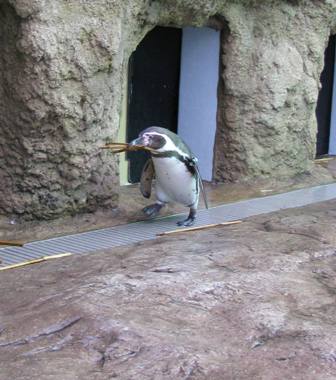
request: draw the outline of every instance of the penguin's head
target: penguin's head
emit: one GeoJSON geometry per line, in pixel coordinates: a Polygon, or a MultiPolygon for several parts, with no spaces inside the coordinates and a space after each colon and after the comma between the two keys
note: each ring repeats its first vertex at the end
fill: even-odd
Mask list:
{"type": "Polygon", "coordinates": [[[137,139],[133,140],[129,145],[137,146],[136,145],[150,148],[152,151],[156,151],[161,154],[168,152],[174,152],[179,155],[188,157],[192,157],[193,155],[189,148],[178,135],[167,129],[159,127],[153,126],[142,131],[137,139]]]}
{"type": "Polygon", "coordinates": [[[153,150],[162,151],[167,143],[171,140],[167,134],[168,130],[158,127],[149,127],[140,133],[138,138],[130,142],[129,145],[134,146],[140,146],[147,147],[153,150]]]}

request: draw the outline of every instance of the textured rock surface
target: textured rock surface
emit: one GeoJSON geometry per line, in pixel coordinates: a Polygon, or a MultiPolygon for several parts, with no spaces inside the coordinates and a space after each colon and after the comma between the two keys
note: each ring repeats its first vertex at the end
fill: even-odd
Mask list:
{"type": "Polygon", "coordinates": [[[335,27],[335,2],[284,2],[270,4],[265,2],[251,8],[236,4],[228,6],[228,10],[225,14],[229,24],[229,35],[223,40],[223,91],[219,108],[220,126],[218,130],[215,163],[215,178],[221,180],[225,179],[234,180],[259,176],[285,176],[311,170],[311,166],[316,150],[316,125],[315,112],[320,76],[324,62],[324,51],[330,35],[335,27]]]}
{"type": "Polygon", "coordinates": [[[190,1],[110,0],[79,1],[75,0],[4,0],[0,6],[1,29],[0,88],[0,137],[0,209],[3,214],[15,214],[30,218],[48,218],[106,207],[117,207],[118,166],[115,158],[98,148],[108,139],[114,139],[117,135],[121,99],[128,58],[147,31],[155,25],[173,25],[179,27],[190,25],[225,25],[223,36],[223,81],[218,113],[219,125],[215,155],[215,180],[238,180],[264,176],[286,176],[309,170],[314,155],[316,126],[314,112],[320,74],[323,64],[323,53],[328,37],[335,27],[334,1],[274,1],[270,2],[207,0],[190,1]]]}
{"type": "Polygon", "coordinates": [[[335,323],[336,201],[253,218],[239,225],[161,239],[115,250],[60,260],[13,271],[2,272],[0,276],[0,379],[28,380],[35,378],[47,380],[151,379],[249,379],[331,380],[336,378],[335,323]]]}

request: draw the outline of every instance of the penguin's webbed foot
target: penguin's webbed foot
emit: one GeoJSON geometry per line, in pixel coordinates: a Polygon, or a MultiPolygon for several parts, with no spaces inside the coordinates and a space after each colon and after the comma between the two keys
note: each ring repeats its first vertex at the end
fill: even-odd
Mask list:
{"type": "Polygon", "coordinates": [[[190,208],[190,211],[187,219],[177,222],[177,225],[180,226],[186,226],[184,227],[192,226],[194,223],[196,219],[196,209],[192,208],[190,208]]]}
{"type": "Polygon", "coordinates": [[[191,226],[193,225],[196,218],[190,218],[188,217],[187,219],[177,222],[177,225],[180,226],[184,226],[186,227],[191,226]]]}
{"type": "Polygon", "coordinates": [[[145,215],[149,217],[154,217],[158,215],[160,211],[163,206],[163,204],[155,203],[154,204],[144,207],[142,210],[145,215]]]}

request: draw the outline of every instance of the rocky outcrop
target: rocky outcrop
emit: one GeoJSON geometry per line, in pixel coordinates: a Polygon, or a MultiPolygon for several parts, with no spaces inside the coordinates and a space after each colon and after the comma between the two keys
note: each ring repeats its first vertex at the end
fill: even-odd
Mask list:
{"type": "Polygon", "coordinates": [[[0,43],[1,47],[0,146],[0,209],[2,214],[14,214],[28,218],[49,218],[118,205],[118,159],[98,148],[108,140],[115,139],[118,131],[120,108],[128,58],[146,33],[156,25],[172,25],[177,27],[210,25],[223,28],[221,87],[219,98],[218,127],[215,150],[214,179],[235,181],[263,176],[288,176],[310,170],[315,148],[316,125],[314,112],[323,62],[323,53],[328,37],[335,27],[334,3],[325,1],[311,2],[290,1],[257,2],[241,1],[160,1],[138,0],[118,1],[100,0],[86,1],[64,0],[5,0],[0,4],[1,32],[0,43]]]}
{"type": "Polygon", "coordinates": [[[275,177],[292,175],[310,171],[316,150],[316,135],[317,129],[315,111],[320,82],[320,76],[324,62],[324,51],[335,26],[335,18],[331,4],[307,2],[300,4],[283,2],[270,4],[263,3],[251,8],[237,4],[229,6],[226,15],[230,31],[229,35],[223,40],[222,55],[223,70],[222,74],[223,86],[219,108],[219,124],[215,152],[215,178],[219,180],[237,180],[267,176],[275,177]]]}

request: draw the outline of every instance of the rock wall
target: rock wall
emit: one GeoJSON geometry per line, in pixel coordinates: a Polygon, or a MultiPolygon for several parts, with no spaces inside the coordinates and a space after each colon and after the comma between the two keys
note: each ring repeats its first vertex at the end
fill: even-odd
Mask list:
{"type": "Polygon", "coordinates": [[[332,10],[336,3],[318,2],[305,2],[300,4],[281,3],[274,5],[261,4],[252,8],[235,4],[228,7],[227,17],[231,33],[223,40],[222,53],[223,70],[222,74],[223,86],[219,107],[219,127],[217,133],[214,176],[218,180],[238,180],[263,176],[286,177],[311,170],[316,150],[316,135],[317,129],[315,111],[320,82],[320,76],[324,62],[324,53],[329,37],[335,26],[335,17],[332,10]]]}
{"type": "Polygon", "coordinates": [[[51,218],[66,214],[94,210],[100,207],[116,207],[118,203],[118,159],[98,148],[107,141],[117,137],[121,100],[128,58],[146,33],[156,25],[186,26],[223,25],[222,80],[218,115],[219,123],[216,140],[214,167],[214,179],[219,180],[240,180],[263,176],[290,175],[309,170],[315,149],[316,122],[314,113],[326,42],[336,23],[333,13],[335,1],[290,2],[282,1],[266,2],[198,0],[153,1],[147,0],[4,0],[0,6],[2,53],[0,59],[1,84],[0,111],[0,210],[2,214],[14,214],[29,218],[51,218]]]}
{"type": "Polygon", "coordinates": [[[6,178],[1,184],[1,208],[4,213],[11,213],[38,218],[49,218],[68,213],[93,210],[99,207],[115,207],[117,203],[118,169],[116,159],[98,149],[108,139],[113,139],[117,132],[120,101],[120,88],[123,57],[121,45],[121,28],[122,20],[120,7],[95,7],[94,2],[62,1],[11,1],[12,5],[6,4],[1,6],[3,20],[2,47],[7,51],[2,56],[2,77],[1,116],[1,177],[6,178]]]}

